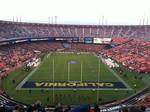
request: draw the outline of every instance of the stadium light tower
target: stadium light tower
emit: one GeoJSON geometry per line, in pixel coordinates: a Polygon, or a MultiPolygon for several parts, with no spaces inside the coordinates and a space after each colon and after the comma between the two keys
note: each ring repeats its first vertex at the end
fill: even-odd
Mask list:
{"type": "Polygon", "coordinates": [[[139,20],[139,25],[142,25],[141,21],[141,17],[139,20]]]}
{"type": "Polygon", "coordinates": [[[104,25],[104,16],[102,16],[102,25],[104,25]]]}
{"type": "Polygon", "coordinates": [[[57,24],[57,16],[55,16],[55,24],[57,24]]]}
{"type": "Polygon", "coordinates": [[[101,19],[98,20],[98,25],[101,25],[101,19]]]}
{"type": "Polygon", "coordinates": [[[146,15],[144,11],[143,23],[144,26],[145,24],[145,19],[146,15]]]}
{"type": "Polygon", "coordinates": [[[20,15],[20,17],[19,20],[20,18],[19,22],[23,21],[22,20],[22,17],[20,15]]]}
{"type": "Polygon", "coordinates": [[[150,24],[149,23],[148,16],[147,18],[146,25],[150,24]]]}
{"type": "Polygon", "coordinates": [[[107,25],[107,19],[105,19],[105,25],[107,25]]]}
{"type": "Polygon", "coordinates": [[[16,22],[18,22],[18,17],[16,15],[16,22]]]}
{"type": "Polygon", "coordinates": [[[54,18],[52,16],[51,18],[51,22],[53,25],[54,21],[54,18]]]}
{"type": "Polygon", "coordinates": [[[48,17],[48,24],[50,24],[50,17],[48,17]]]}
{"type": "Polygon", "coordinates": [[[142,25],[146,24],[145,23],[145,21],[143,17],[143,21],[142,25]]]}
{"type": "Polygon", "coordinates": [[[13,18],[13,23],[15,20],[14,19],[14,15],[13,18]]]}

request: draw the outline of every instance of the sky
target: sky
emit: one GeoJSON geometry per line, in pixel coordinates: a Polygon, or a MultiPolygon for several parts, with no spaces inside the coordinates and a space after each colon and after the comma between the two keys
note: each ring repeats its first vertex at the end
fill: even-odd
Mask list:
{"type": "Polygon", "coordinates": [[[100,24],[109,25],[121,25],[150,24],[150,0],[0,0],[0,20],[14,21],[31,22],[53,23],[62,24],[91,24],[102,25],[100,24]]]}

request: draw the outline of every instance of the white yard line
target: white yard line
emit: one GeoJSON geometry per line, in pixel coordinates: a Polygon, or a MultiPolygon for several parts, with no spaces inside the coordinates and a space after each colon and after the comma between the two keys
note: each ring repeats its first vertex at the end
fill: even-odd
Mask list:
{"type": "MultiPolygon", "coordinates": [[[[100,71],[100,60],[98,58],[98,83],[99,83],[100,71]]],[[[99,87],[98,85],[97,92],[97,103],[99,103],[99,87]]]]}
{"type": "MultiPolygon", "coordinates": [[[[48,54],[48,56],[45,56],[47,57],[43,59],[43,61],[38,65],[40,66],[38,66],[30,72],[28,76],[27,76],[17,85],[16,90],[29,90],[29,88],[21,88],[25,83],[25,82],[29,80],[30,78],[36,71],[45,60],[46,58],[50,56],[52,54],[48,54]]],[[[117,80],[119,80],[128,88],[122,88],[116,90],[133,90],[119,75],[118,77],[118,73],[117,75],[114,71],[104,64],[113,75],[119,79],[117,80]]],[[[97,88],[98,92],[97,90],[98,93],[96,94],[98,94],[97,97],[98,99],[99,94],[99,90],[114,90],[114,88],[110,89],[112,88],[97,88]]],[[[70,80],[70,65],[68,62],[68,83],[70,80]]],[[[66,89],[68,88],[55,88],[55,90],[72,90],[72,88],[68,89],[70,88],[66,89]]],[[[83,73],[82,75],[83,70],[82,69],[83,69],[83,65],[82,64],[84,63],[81,63],[81,80],[82,82],[83,75],[82,77],[83,73]]],[[[98,81],[99,83],[100,71],[100,61],[99,59],[99,63],[98,67],[99,65],[98,76],[98,81]]],[[[53,60],[53,82],[55,82],[54,77],[54,68],[55,70],[54,65],[54,58],[53,60]]],[[[88,90],[93,88],[77,88],[80,90],[88,90]]],[[[43,88],[31,88],[34,90],[38,90],[43,89],[43,88]]],[[[53,93],[54,91],[54,87],[52,88],[45,88],[45,89],[49,90],[53,89],[53,93]]],[[[53,96],[53,100],[54,102],[54,98],[53,96]]]]}
{"type": "MultiPolygon", "coordinates": [[[[114,90],[115,92],[115,88],[98,88],[100,89],[94,88],[55,88],[55,91],[60,90],[68,90],[72,91],[73,89],[80,90],[92,90],[90,91],[96,90],[100,91],[101,90],[105,90],[110,91],[114,90]]],[[[48,90],[53,90],[53,88],[22,88],[19,90],[29,90],[30,89],[35,90],[39,90],[43,89],[48,90]]],[[[116,91],[120,91],[124,90],[125,91],[130,89],[127,88],[117,88],[116,91]]]]}
{"type": "Polygon", "coordinates": [[[113,70],[108,67],[107,65],[103,63],[113,75],[125,85],[128,89],[129,90],[133,90],[121,77],[113,70]]]}
{"type": "Polygon", "coordinates": [[[16,88],[16,90],[22,89],[21,88],[25,83],[25,82],[29,80],[29,79],[35,72],[39,67],[40,66],[37,67],[28,74],[21,82],[21,83],[18,84],[16,88]]]}
{"type": "MultiPolygon", "coordinates": [[[[54,57],[53,59],[53,84],[55,81],[55,75],[54,77],[55,74],[55,70],[54,65],[55,67],[54,57]]],[[[53,85],[53,104],[55,101],[55,89],[53,85]]]]}
{"type": "Polygon", "coordinates": [[[81,83],[83,80],[83,65],[81,61],[81,83]]]}
{"type": "Polygon", "coordinates": [[[70,63],[68,61],[68,68],[67,66],[68,70],[68,83],[70,80],[70,63]]]}
{"type": "Polygon", "coordinates": [[[44,58],[42,62],[35,68],[24,78],[21,82],[17,85],[16,90],[20,90],[21,88],[25,83],[25,82],[29,80],[30,78],[40,66],[45,60],[47,58],[44,58]]]}

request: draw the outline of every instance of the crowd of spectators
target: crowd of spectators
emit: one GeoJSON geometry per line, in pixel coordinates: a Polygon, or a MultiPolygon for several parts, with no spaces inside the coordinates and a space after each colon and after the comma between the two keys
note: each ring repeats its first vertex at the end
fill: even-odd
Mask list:
{"type": "Polygon", "coordinates": [[[150,106],[150,95],[149,95],[144,98],[138,98],[139,100],[137,104],[135,105],[140,106],[146,107],[150,106]]]}
{"type": "MultiPolygon", "coordinates": [[[[109,49],[105,49],[105,45],[84,44],[82,43],[70,43],[64,44],[60,42],[49,42],[45,41],[21,43],[17,44],[0,46],[0,79],[4,78],[11,72],[18,68],[23,66],[26,61],[34,57],[38,57],[42,55],[42,53],[46,53],[53,52],[61,50],[65,51],[66,50],[70,50],[84,52],[94,52],[102,55],[106,57],[109,57],[127,67],[128,69],[139,72],[150,73],[150,41],[145,41],[150,39],[150,33],[148,33],[150,30],[149,26],[96,26],[80,25],[54,25],[44,24],[18,23],[12,22],[0,21],[0,41],[8,39],[15,38],[20,39],[18,38],[47,37],[81,37],[79,38],[88,37],[114,37],[111,43],[117,45],[113,48],[109,49]],[[129,38],[123,38],[127,36],[129,38]]],[[[20,112],[24,112],[26,108],[26,112],[39,111],[43,112],[47,111],[52,111],[42,107],[40,103],[32,105],[25,108],[21,105],[18,105],[12,101],[8,98],[0,95],[0,110],[5,111],[11,112],[14,110],[20,112]],[[7,105],[16,105],[14,106],[9,106],[7,105]]],[[[53,108],[53,111],[60,112],[76,112],[76,108],[72,109],[69,105],[67,108],[63,108],[60,104],[59,106],[53,108]]],[[[138,101],[137,105],[146,106],[150,105],[150,98],[149,96],[139,101],[138,101]]],[[[100,111],[98,107],[92,108],[88,105],[85,112],[98,112],[100,111]]],[[[77,110],[82,109],[80,106],[77,110]]]]}
{"type": "MultiPolygon", "coordinates": [[[[34,42],[30,43],[25,43],[15,44],[11,45],[1,46],[0,51],[0,77],[1,79],[5,77],[11,72],[15,70],[15,69],[23,66],[27,60],[31,59],[31,58],[40,56],[42,53],[46,53],[58,51],[64,51],[66,50],[62,43],[58,42],[34,42]]],[[[85,44],[75,43],[77,44],[69,44],[71,50],[75,51],[88,52],[93,52],[97,53],[101,51],[104,47],[103,45],[99,45],[85,44]]]]}
{"type": "Polygon", "coordinates": [[[97,53],[101,52],[104,48],[104,45],[100,45],[86,44],[82,44],[78,43],[80,44],[71,44],[71,49],[81,52],[93,52],[97,53]]]}
{"type": "Polygon", "coordinates": [[[101,52],[102,55],[107,57],[111,57],[111,58],[119,63],[120,63],[125,66],[131,70],[144,73],[149,73],[150,71],[150,59],[149,61],[150,57],[150,41],[141,40],[135,39],[131,39],[133,40],[130,40],[114,48],[107,50],[103,50],[105,51],[101,52]]]}
{"type": "MultiPolygon", "coordinates": [[[[122,39],[124,40],[119,39],[117,42],[118,46],[114,48],[108,49],[104,49],[106,45],[81,44],[83,43],[69,43],[69,49],[74,49],[75,51],[86,52],[91,52],[100,53],[104,56],[107,56],[112,58],[118,62],[121,63],[131,69],[131,67],[129,66],[135,67],[137,67],[132,70],[136,70],[140,72],[143,72],[141,68],[139,67],[145,67],[144,71],[145,70],[147,70],[150,64],[148,58],[149,60],[150,53],[149,49],[150,45],[149,41],[135,40],[134,39],[130,40],[122,39]],[[127,61],[126,59],[127,57],[127,61]]],[[[1,78],[2,78],[6,77],[9,73],[10,72],[19,67],[23,66],[26,61],[27,60],[33,57],[37,57],[41,55],[43,53],[54,52],[60,49],[66,50],[62,43],[58,42],[47,42],[40,41],[38,42],[21,43],[17,44],[4,46],[1,46],[0,51],[0,64],[1,78]],[[34,52],[36,51],[41,51],[39,52],[34,52]]],[[[44,112],[45,111],[42,107],[38,105],[38,109],[37,106],[33,105],[26,108],[27,109],[32,110],[43,109],[42,111],[44,112]]],[[[22,106],[13,106],[13,109],[17,109],[21,110],[24,109],[22,106]]],[[[145,102],[149,101],[149,97],[148,96],[148,100],[140,101],[140,104],[145,104],[145,102]]],[[[1,103],[10,103],[5,98],[4,102],[3,99],[1,103]]],[[[4,107],[0,107],[3,109],[11,109],[6,106],[4,107]]],[[[97,112],[92,110],[91,110],[88,112],[97,112]]],[[[62,112],[64,111],[64,107],[61,111],[62,112]]],[[[116,40],[111,41],[115,43],[116,40]]],[[[66,110],[66,112],[69,112],[67,109],[66,110]]]]}
{"type": "Polygon", "coordinates": [[[42,55],[40,54],[44,52],[47,53],[45,52],[56,51],[58,49],[62,49],[63,47],[61,43],[55,43],[43,42],[39,42],[37,43],[25,43],[12,45],[2,46],[0,48],[0,78],[2,79],[7,76],[10,72],[14,71],[15,69],[23,66],[26,61],[34,57],[36,57],[42,55]],[[40,52],[35,52],[38,51],[40,52]]]}
{"type": "Polygon", "coordinates": [[[8,45],[3,47],[1,45],[0,52],[0,75],[1,73],[0,78],[3,78],[9,74],[9,72],[13,71],[15,69],[22,66],[22,62],[23,64],[24,62],[32,57],[34,56],[32,55],[34,55],[32,50],[25,49],[21,48],[21,45],[17,46],[19,45],[14,45],[13,47],[12,45],[8,45]]]}
{"type": "Polygon", "coordinates": [[[111,43],[115,44],[116,45],[120,45],[125,43],[131,40],[133,40],[126,37],[113,37],[111,43]]]}
{"type": "Polygon", "coordinates": [[[24,38],[29,37],[27,38],[40,37],[81,37],[79,38],[88,37],[122,37],[135,38],[139,38],[149,40],[150,38],[150,26],[146,26],[142,25],[136,26],[129,25],[129,26],[115,26],[111,25],[107,26],[100,25],[102,26],[94,25],[71,25],[47,24],[29,23],[12,22],[4,21],[0,21],[0,39],[2,40],[16,38],[24,38]]]}

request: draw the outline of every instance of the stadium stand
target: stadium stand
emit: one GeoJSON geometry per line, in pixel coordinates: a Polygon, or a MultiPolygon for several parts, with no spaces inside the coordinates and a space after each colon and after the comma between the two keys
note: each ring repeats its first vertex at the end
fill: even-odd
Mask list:
{"type": "Polygon", "coordinates": [[[149,41],[133,39],[134,40],[129,41],[126,43],[109,50],[104,51],[102,54],[105,56],[110,57],[115,60],[119,63],[120,63],[125,66],[131,70],[133,70],[139,72],[149,73],[150,71],[150,51],[149,46],[150,48],[150,43],[149,41]]]}
{"type": "MultiPolygon", "coordinates": [[[[85,52],[94,52],[102,55],[105,57],[110,57],[117,62],[122,64],[130,70],[136,71],[142,73],[150,73],[150,41],[146,41],[150,39],[150,26],[111,26],[77,25],[55,25],[31,23],[20,23],[16,22],[0,21],[0,41],[6,41],[14,39],[32,38],[57,37],[69,38],[70,37],[80,37],[81,40],[85,37],[100,37],[98,38],[107,37],[112,38],[111,43],[117,45],[113,48],[109,49],[105,49],[105,45],[98,45],[79,43],[70,43],[64,44],[64,42],[49,42],[45,41],[31,42],[25,42],[14,44],[2,45],[0,48],[0,79],[5,78],[9,73],[13,71],[17,68],[22,67],[27,60],[34,57],[38,57],[42,55],[42,53],[54,52],[58,50],[71,50],[85,52]],[[41,52],[35,52],[39,50],[41,52]]],[[[32,105],[25,105],[19,102],[19,103],[10,98],[6,94],[4,91],[1,91],[0,98],[0,108],[1,112],[13,112],[13,110],[20,112],[33,112],[31,111],[46,112],[44,111],[51,112],[53,111],[58,112],[80,112],[83,108],[83,112],[99,112],[100,110],[98,105],[93,106],[85,105],[77,106],[79,107],[67,106],[68,107],[59,104],[55,107],[48,107],[46,108],[42,107],[40,103],[36,103],[32,105]]],[[[111,112],[135,112],[133,111],[140,112],[150,112],[150,87],[148,87],[133,96],[118,103],[114,104],[115,103],[103,106],[106,108],[101,108],[101,111],[104,112],[108,111],[111,112]]]]}
{"type": "Polygon", "coordinates": [[[58,43],[38,42],[38,44],[36,43],[28,44],[26,43],[22,44],[10,45],[4,46],[0,48],[0,74],[1,72],[0,78],[2,79],[7,76],[10,72],[15,70],[15,69],[20,67],[29,59],[34,58],[32,57],[37,57],[41,55],[41,53],[37,52],[34,51],[38,51],[45,52],[56,51],[58,49],[63,49],[63,48],[62,44],[58,43]]]}
{"type": "Polygon", "coordinates": [[[148,26],[126,26],[107,26],[81,25],[61,25],[51,24],[53,25],[45,24],[27,23],[10,22],[6,21],[0,21],[0,34],[1,40],[3,39],[22,38],[26,37],[30,38],[37,37],[50,37],[48,36],[55,37],[95,37],[124,37],[133,38],[144,39],[149,40],[150,34],[149,35],[150,27],[148,26]]]}

